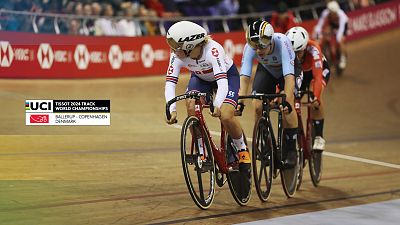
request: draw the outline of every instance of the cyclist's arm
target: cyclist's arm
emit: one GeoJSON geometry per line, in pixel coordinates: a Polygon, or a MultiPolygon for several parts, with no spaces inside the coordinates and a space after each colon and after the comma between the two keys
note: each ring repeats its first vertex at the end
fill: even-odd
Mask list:
{"type": "Polygon", "coordinates": [[[289,39],[286,36],[283,36],[287,38],[281,38],[282,43],[281,41],[282,48],[281,46],[282,66],[282,72],[284,76],[285,84],[284,91],[287,96],[285,101],[289,102],[293,107],[294,105],[294,101],[295,79],[295,71],[294,66],[295,54],[289,39]]]}
{"type": "Polygon", "coordinates": [[[315,25],[314,31],[315,35],[318,35],[315,38],[319,39],[320,38],[319,36],[321,35],[323,26],[326,19],[329,14],[329,10],[327,9],[325,9],[321,14],[321,15],[316,26],[315,25]]]}
{"type": "Polygon", "coordinates": [[[295,82],[295,78],[294,74],[288,74],[284,76],[284,81],[285,83],[284,88],[284,92],[286,95],[286,100],[290,105],[291,103],[293,109],[294,105],[294,98],[295,82]]]}
{"type": "Polygon", "coordinates": [[[255,56],[255,50],[251,48],[247,43],[244,48],[244,51],[242,59],[240,75],[240,83],[239,96],[242,96],[247,94],[251,76],[253,64],[253,60],[255,56]]]}
{"type": "Polygon", "coordinates": [[[310,54],[312,54],[312,60],[313,58],[312,65],[312,72],[314,81],[313,86],[313,91],[314,95],[318,100],[320,103],[320,97],[323,84],[323,74],[322,76],[323,68],[323,59],[322,54],[320,50],[314,46],[312,47],[310,51],[310,54]]]}
{"type": "Polygon", "coordinates": [[[338,13],[339,17],[339,27],[336,36],[337,41],[340,42],[342,39],[344,35],[345,27],[348,20],[348,18],[344,11],[342,10],[341,9],[338,13]]]}
{"type": "MultiPolygon", "coordinates": [[[[170,57],[170,62],[167,71],[166,75],[165,92],[165,96],[166,102],[167,102],[175,97],[175,91],[176,85],[178,81],[178,78],[181,66],[182,66],[180,60],[172,53],[170,57]]],[[[172,112],[176,111],[176,103],[175,103],[170,106],[170,112],[172,112]]]]}
{"type": "Polygon", "coordinates": [[[215,46],[216,50],[212,53],[211,50],[205,54],[208,54],[207,59],[208,57],[211,61],[213,67],[214,75],[216,81],[218,86],[216,95],[213,104],[216,107],[220,108],[226,97],[228,93],[229,87],[228,88],[227,71],[226,66],[224,62],[225,62],[225,54],[224,49],[220,46],[215,46]]]}

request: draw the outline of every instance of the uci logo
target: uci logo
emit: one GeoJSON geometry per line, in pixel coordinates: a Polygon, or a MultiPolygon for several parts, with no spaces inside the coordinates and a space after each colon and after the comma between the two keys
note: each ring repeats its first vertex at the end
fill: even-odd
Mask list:
{"type": "Polygon", "coordinates": [[[25,103],[25,108],[26,112],[50,112],[54,111],[52,109],[53,101],[51,100],[26,100],[25,103]]]}

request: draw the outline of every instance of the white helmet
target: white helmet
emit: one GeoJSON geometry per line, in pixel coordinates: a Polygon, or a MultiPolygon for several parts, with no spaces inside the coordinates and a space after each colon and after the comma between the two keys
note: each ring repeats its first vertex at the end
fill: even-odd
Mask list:
{"type": "Polygon", "coordinates": [[[175,50],[180,50],[190,51],[199,44],[202,43],[207,35],[207,31],[204,28],[197,24],[189,21],[181,21],[174,24],[168,29],[166,37],[167,38],[167,42],[170,47],[175,50]]]}
{"type": "Polygon", "coordinates": [[[305,49],[309,40],[309,35],[307,31],[302,27],[298,26],[292,28],[287,31],[286,35],[292,43],[293,49],[295,52],[300,51],[305,49]]]}
{"type": "Polygon", "coordinates": [[[337,1],[331,1],[327,3],[327,7],[329,11],[337,13],[340,9],[340,7],[337,1]]]}

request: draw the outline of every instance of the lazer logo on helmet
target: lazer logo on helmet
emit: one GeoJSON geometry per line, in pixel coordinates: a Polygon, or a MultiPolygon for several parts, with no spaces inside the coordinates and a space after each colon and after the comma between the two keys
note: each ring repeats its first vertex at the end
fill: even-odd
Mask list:
{"type": "Polygon", "coordinates": [[[193,35],[183,38],[179,38],[178,42],[192,41],[203,38],[205,37],[205,33],[202,33],[193,35]]]}

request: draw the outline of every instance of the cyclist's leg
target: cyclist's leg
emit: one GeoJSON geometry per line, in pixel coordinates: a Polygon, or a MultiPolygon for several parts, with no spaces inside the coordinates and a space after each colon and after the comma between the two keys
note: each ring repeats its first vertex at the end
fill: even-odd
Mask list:
{"type": "MultiPolygon", "coordinates": [[[[199,91],[197,92],[207,93],[211,91],[212,89],[211,83],[200,79],[199,77],[192,73],[186,91],[186,93],[193,91],[199,91]]],[[[186,105],[188,117],[189,116],[195,115],[195,100],[193,99],[186,99],[186,105]]]]}
{"type": "MultiPolygon", "coordinates": [[[[297,142],[298,124],[298,120],[296,112],[294,105],[294,96],[289,103],[293,109],[291,113],[283,115],[283,122],[285,137],[286,144],[285,148],[287,155],[285,162],[286,167],[293,167],[296,165],[297,157],[297,142]]],[[[286,95],[294,95],[299,90],[302,83],[303,75],[300,62],[296,58],[294,67],[295,69],[294,84],[295,88],[294,89],[294,93],[286,93],[286,95]]],[[[284,86],[289,84],[285,84],[285,80],[283,77],[280,81],[281,90],[285,90],[284,86]]]]}
{"type": "MultiPolygon", "coordinates": [[[[324,117],[325,119],[324,110],[324,92],[325,88],[328,83],[330,77],[330,73],[329,66],[326,60],[324,60],[323,63],[323,75],[324,79],[323,84],[321,88],[320,100],[320,104],[318,108],[313,108],[312,106],[311,113],[311,117],[313,120],[313,125],[315,133],[316,140],[315,140],[313,148],[315,149],[324,150],[325,146],[325,139],[324,141],[323,137],[324,117]]],[[[313,88],[313,80],[310,85],[310,89],[312,92],[313,88]]]]}
{"type": "MultiPolygon", "coordinates": [[[[228,77],[228,83],[229,87],[228,89],[228,93],[221,107],[221,115],[220,119],[228,133],[231,137],[236,148],[239,152],[243,152],[247,150],[247,147],[244,140],[243,130],[239,121],[234,115],[235,110],[237,105],[240,82],[239,74],[235,65],[234,65],[227,71],[228,77]]],[[[250,159],[248,153],[238,153],[241,154],[246,154],[242,161],[245,163],[250,163],[250,159]]]]}
{"type": "MultiPolygon", "coordinates": [[[[259,62],[256,71],[252,89],[252,94],[258,93],[273,94],[274,94],[276,90],[277,80],[270,74],[268,70],[263,67],[259,62]]],[[[259,121],[258,120],[262,115],[262,101],[260,100],[253,100],[253,104],[255,109],[255,121],[259,121]]]]}

